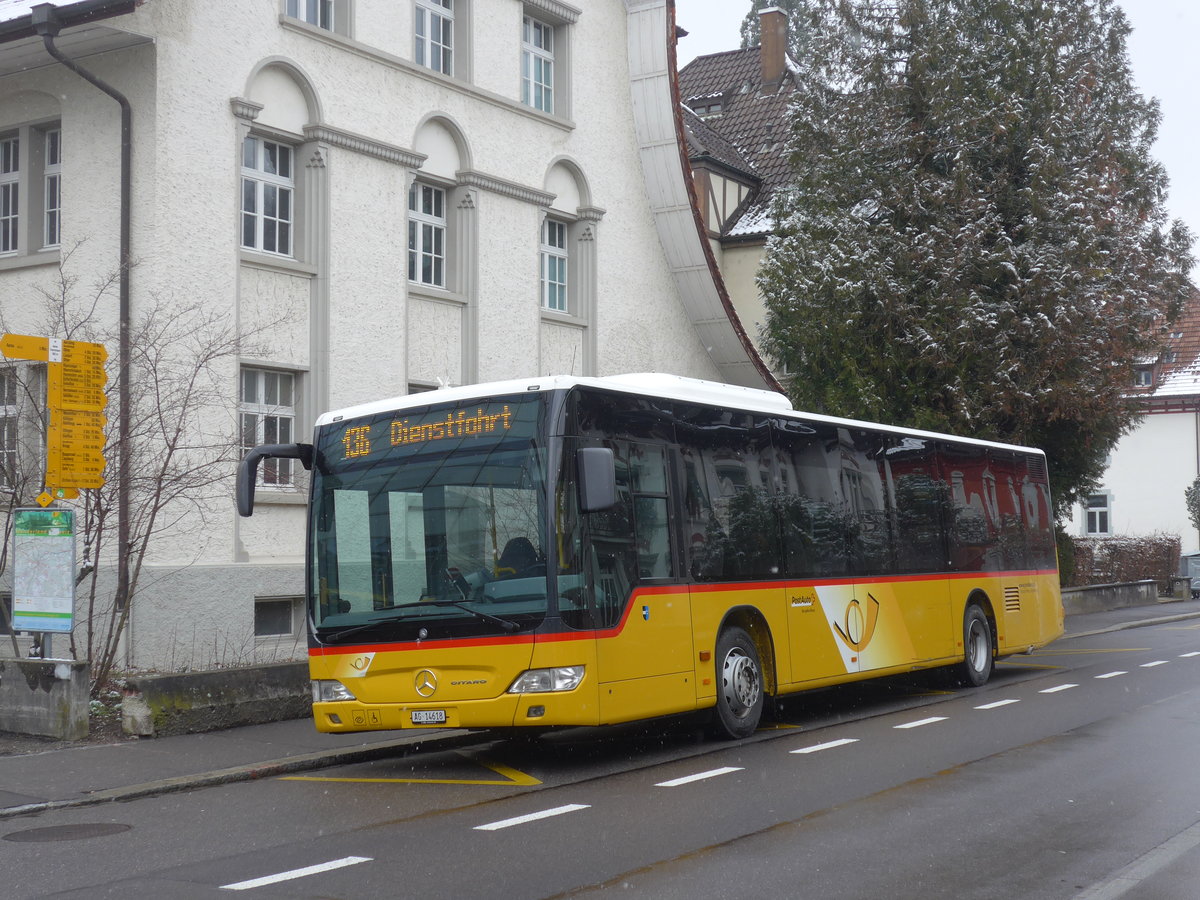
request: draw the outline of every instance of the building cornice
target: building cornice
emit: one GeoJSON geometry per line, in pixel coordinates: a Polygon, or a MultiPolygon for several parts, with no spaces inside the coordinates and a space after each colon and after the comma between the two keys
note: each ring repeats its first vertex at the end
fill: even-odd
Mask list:
{"type": "Polygon", "coordinates": [[[328,125],[318,124],[305,126],[304,133],[306,139],[326,143],[334,147],[345,149],[368,156],[411,168],[419,168],[428,158],[426,154],[387,143],[328,125]]]}
{"type": "Polygon", "coordinates": [[[542,12],[566,24],[575,24],[583,11],[560,0],[524,0],[524,6],[528,8],[542,12]]]}
{"type": "Polygon", "coordinates": [[[473,170],[461,170],[455,174],[459,184],[484,190],[524,202],[549,207],[556,195],[538,189],[473,170]]]}
{"type": "Polygon", "coordinates": [[[235,117],[253,122],[264,109],[264,105],[241,97],[232,97],[230,100],[231,109],[235,117]]]}

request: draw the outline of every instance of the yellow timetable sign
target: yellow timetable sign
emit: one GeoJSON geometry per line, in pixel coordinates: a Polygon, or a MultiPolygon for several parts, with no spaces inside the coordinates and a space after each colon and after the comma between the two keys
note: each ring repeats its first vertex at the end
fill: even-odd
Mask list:
{"type": "Polygon", "coordinates": [[[0,336],[0,351],[5,357],[47,362],[47,395],[49,411],[49,427],[47,431],[47,466],[45,484],[48,490],[58,493],[103,486],[106,461],[104,455],[106,418],[102,412],[107,404],[105,363],[109,355],[102,344],[28,335],[4,334],[0,336]]]}

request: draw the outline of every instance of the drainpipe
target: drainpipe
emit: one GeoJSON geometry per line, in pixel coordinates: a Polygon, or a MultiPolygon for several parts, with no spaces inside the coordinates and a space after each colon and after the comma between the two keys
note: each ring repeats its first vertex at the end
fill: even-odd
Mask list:
{"type": "Polygon", "coordinates": [[[120,229],[119,234],[119,291],[118,468],[117,505],[118,533],[117,587],[115,597],[117,608],[123,611],[128,600],[129,586],[129,562],[130,502],[129,479],[130,469],[129,434],[131,413],[130,402],[130,307],[129,283],[130,273],[132,111],[130,103],[123,94],[64,55],[53,43],[61,28],[56,9],[50,2],[32,7],[31,22],[36,33],[42,36],[45,49],[53,58],[115,100],[121,107],[120,229]]]}

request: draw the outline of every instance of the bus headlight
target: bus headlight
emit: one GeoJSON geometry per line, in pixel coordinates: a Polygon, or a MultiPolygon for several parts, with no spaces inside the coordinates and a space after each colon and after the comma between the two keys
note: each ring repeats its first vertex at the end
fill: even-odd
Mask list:
{"type": "Polygon", "coordinates": [[[319,702],[351,701],[357,699],[339,680],[311,680],[312,699],[314,703],[319,702]]]}
{"type": "Polygon", "coordinates": [[[529,670],[521,674],[508,689],[508,693],[532,693],[574,690],[581,683],[585,670],[585,666],[569,666],[553,668],[529,670]]]}

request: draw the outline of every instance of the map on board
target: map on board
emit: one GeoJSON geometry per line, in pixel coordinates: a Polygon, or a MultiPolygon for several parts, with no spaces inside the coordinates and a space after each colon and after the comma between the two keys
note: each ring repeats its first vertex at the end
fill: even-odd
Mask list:
{"type": "Polygon", "coordinates": [[[73,626],[75,591],[75,541],[74,512],[68,509],[48,508],[22,508],[15,511],[13,543],[13,592],[12,623],[15,630],[45,632],[70,632],[73,626]]]}

